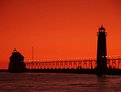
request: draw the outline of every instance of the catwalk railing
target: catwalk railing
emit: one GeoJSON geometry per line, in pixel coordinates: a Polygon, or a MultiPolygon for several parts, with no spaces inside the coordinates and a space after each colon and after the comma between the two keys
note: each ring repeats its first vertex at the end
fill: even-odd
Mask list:
{"type": "MultiPolygon", "coordinates": [[[[77,59],[75,60],[33,60],[25,61],[26,67],[26,69],[94,69],[96,66],[96,59],[83,59],[85,60],[81,59],[77,59]]],[[[113,57],[111,58],[107,58],[107,67],[113,69],[121,69],[121,58],[113,57]]]]}

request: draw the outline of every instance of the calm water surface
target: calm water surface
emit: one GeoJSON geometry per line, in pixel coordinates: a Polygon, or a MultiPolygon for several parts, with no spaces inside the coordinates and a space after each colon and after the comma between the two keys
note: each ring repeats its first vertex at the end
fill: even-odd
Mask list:
{"type": "Polygon", "coordinates": [[[94,75],[90,75],[84,74],[86,75],[80,74],[73,74],[55,73],[22,73],[18,74],[14,73],[0,73],[0,92],[121,92],[121,76],[109,76],[102,78],[98,78],[98,77],[94,75]]]}

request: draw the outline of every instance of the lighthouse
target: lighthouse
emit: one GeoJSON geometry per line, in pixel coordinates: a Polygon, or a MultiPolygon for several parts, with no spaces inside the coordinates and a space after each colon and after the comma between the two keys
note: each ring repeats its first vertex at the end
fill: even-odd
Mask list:
{"type": "Polygon", "coordinates": [[[105,28],[102,26],[101,26],[98,31],[97,36],[98,36],[97,43],[97,63],[96,72],[98,76],[104,75],[106,73],[107,67],[107,54],[106,43],[106,39],[107,33],[105,32],[105,28]]]}
{"type": "Polygon", "coordinates": [[[15,49],[14,49],[11,56],[10,55],[10,60],[8,70],[10,72],[18,72],[16,73],[20,72],[24,72],[25,70],[24,56],[19,52],[15,49]]]}

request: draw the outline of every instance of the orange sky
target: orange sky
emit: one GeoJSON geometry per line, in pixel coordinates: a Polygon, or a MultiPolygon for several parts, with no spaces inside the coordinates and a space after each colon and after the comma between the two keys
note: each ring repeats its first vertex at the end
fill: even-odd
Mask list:
{"type": "Polygon", "coordinates": [[[23,54],[25,58],[25,60],[31,59],[31,50],[33,45],[34,47],[34,59],[49,59],[47,58],[56,59],[72,58],[89,57],[95,57],[96,55],[97,43],[97,39],[96,32],[98,31],[99,25],[103,24],[106,29],[108,33],[107,40],[108,55],[112,55],[116,54],[121,56],[121,45],[120,41],[121,37],[121,0],[0,0],[0,43],[1,41],[0,50],[0,68],[7,68],[9,62],[9,58],[13,50],[13,48],[15,48],[23,54]]]}

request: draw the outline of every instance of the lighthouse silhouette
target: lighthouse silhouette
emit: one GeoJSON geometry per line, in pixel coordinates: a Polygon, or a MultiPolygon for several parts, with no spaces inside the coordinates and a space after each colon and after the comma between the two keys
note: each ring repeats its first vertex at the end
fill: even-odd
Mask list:
{"type": "Polygon", "coordinates": [[[106,40],[107,32],[106,34],[105,29],[101,24],[101,26],[98,31],[97,35],[98,37],[97,42],[98,40],[97,45],[97,63],[96,72],[98,76],[101,76],[105,74],[107,70],[107,53],[106,44],[106,40]]]}

